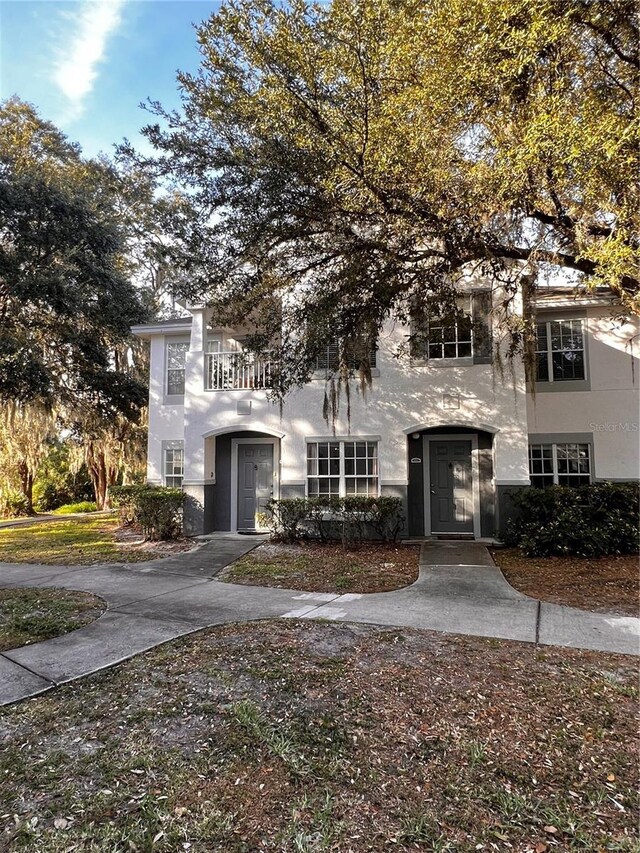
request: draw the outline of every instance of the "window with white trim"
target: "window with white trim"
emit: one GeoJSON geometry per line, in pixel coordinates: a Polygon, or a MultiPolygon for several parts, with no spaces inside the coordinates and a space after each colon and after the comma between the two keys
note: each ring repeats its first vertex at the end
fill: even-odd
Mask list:
{"type": "Polygon", "coordinates": [[[590,445],[585,443],[552,443],[548,444],[529,444],[529,464],[530,476],[532,485],[541,488],[553,485],[570,486],[578,486],[587,484],[591,481],[590,452],[590,445]]]}
{"type": "Polygon", "coordinates": [[[536,379],[540,382],[558,382],[570,380],[585,380],[584,322],[581,318],[564,320],[554,320],[538,322],[536,326],[536,379]]]}
{"type": "Polygon", "coordinates": [[[166,395],[171,396],[184,395],[185,389],[185,367],[186,353],[189,348],[189,344],[185,342],[168,342],[166,345],[166,395]]]}
{"type": "Polygon", "coordinates": [[[310,497],[327,496],[343,497],[353,495],[379,496],[378,451],[378,443],[374,441],[356,440],[317,441],[307,442],[307,493],[310,497]]]}
{"type": "Polygon", "coordinates": [[[184,475],[184,449],[176,443],[175,446],[165,447],[164,452],[164,459],[163,463],[164,473],[163,481],[165,486],[178,488],[182,487],[184,475]]]}

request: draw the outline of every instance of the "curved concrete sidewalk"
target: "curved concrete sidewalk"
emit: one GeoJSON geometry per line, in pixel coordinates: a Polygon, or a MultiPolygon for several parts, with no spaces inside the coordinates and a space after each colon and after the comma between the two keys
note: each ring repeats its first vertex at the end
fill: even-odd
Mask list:
{"type": "Polygon", "coordinates": [[[417,628],[627,654],[640,654],[640,619],[593,613],[536,601],[515,591],[492,562],[487,550],[477,543],[424,543],[419,578],[412,586],[390,593],[337,595],[228,584],[215,580],[219,570],[259,544],[256,540],[234,537],[213,539],[194,551],[147,563],[88,567],[0,564],[0,587],[58,587],[95,593],[107,601],[107,610],[97,621],[67,635],[0,654],[0,704],[9,704],[112,665],[169,640],[210,626],[271,617],[335,620],[417,628]],[[456,561],[471,557],[475,563],[467,566],[456,561]]]}

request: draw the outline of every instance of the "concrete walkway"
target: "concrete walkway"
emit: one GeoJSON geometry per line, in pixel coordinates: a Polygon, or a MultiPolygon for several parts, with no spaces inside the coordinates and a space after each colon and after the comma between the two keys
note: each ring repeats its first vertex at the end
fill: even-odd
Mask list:
{"type": "Polygon", "coordinates": [[[97,621],[67,635],[0,654],[0,704],[7,704],[39,693],[117,663],[164,642],[210,626],[273,617],[334,620],[434,630],[628,654],[640,654],[640,620],[542,603],[514,591],[493,563],[486,548],[478,543],[429,542],[422,545],[420,579],[409,587],[394,592],[361,595],[313,593],[229,584],[215,580],[219,570],[260,543],[253,538],[231,536],[212,539],[196,550],[149,563],[87,567],[0,564],[0,587],[58,587],[95,593],[105,599],[108,609],[97,621]]]}

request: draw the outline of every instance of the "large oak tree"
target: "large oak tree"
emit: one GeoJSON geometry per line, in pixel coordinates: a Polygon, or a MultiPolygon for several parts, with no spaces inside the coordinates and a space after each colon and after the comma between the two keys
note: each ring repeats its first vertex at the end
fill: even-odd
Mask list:
{"type": "MultiPolygon", "coordinates": [[[[329,328],[345,342],[373,335],[392,310],[406,316],[414,305],[450,304],[464,265],[478,264],[483,275],[514,288],[514,264],[533,281],[542,272],[566,271],[582,286],[609,285],[627,312],[639,310],[638,249],[638,132],[633,117],[638,93],[638,16],[632,0],[334,0],[328,5],[295,0],[232,0],[197,29],[202,61],[198,74],[179,76],[184,108],[168,115],[157,102],[149,107],[163,118],[145,130],[158,155],[146,165],[188,189],[193,213],[173,218],[174,256],[190,280],[185,295],[210,301],[219,318],[234,322],[261,307],[264,321],[280,322],[270,297],[284,296],[285,327],[295,331],[282,339],[280,392],[305,379],[329,328]]],[[[369,348],[366,340],[361,349],[364,369],[369,348]]]]}
{"type": "Polygon", "coordinates": [[[78,146],[70,143],[54,125],[41,119],[30,105],[13,98],[0,106],[0,428],[20,473],[19,484],[31,510],[33,475],[46,448],[46,438],[62,427],[73,432],[96,464],[91,468],[99,507],[107,500],[107,490],[114,477],[108,448],[122,447],[118,437],[126,424],[130,434],[146,403],[147,389],[133,357],[130,327],[148,316],[144,301],[132,283],[127,250],[130,233],[123,211],[123,178],[107,160],[84,158],[78,146]]]}

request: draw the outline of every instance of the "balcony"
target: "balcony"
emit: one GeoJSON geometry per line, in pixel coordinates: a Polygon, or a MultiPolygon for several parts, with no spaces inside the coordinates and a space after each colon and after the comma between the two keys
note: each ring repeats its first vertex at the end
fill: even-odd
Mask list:
{"type": "Polygon", "coordinates": [[[240,389],[251,390],[268,389],[271,385],[271,361],[267,352],[259,356],[246,352],[216,352],[205,354],[205,390],[212,391],[240,389]]]}

